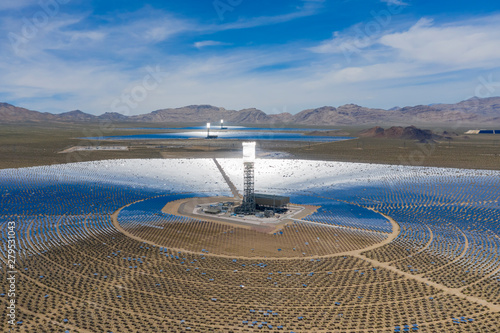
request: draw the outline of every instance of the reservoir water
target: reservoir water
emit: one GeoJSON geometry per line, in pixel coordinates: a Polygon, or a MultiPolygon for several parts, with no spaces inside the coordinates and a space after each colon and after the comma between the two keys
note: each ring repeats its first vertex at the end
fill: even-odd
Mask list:
{"type": "MultiPolygon", "coordinates": [[[[309,135],[299,132],[291,132],[294,131],[313,131],[310,129],[276,128],[261,128],[232,127],[222,130],[216,128],[210,129],[210,135],[216,136],[220,139],[251,140],[271,140],[294,141],[319,142],[331,142],[348,140],[355,138],[344,136],[331,136],[309,135]]],[[[102,137],[88,137],[84,139],[97,140],[150,140],[183,139],[202,139],[207,136],[207,132],[205,128],[201,127],[190,127],[181,129],[185,131],[158,133],[140,134],[102,137]]],[[[160,129],[151,129],[154,130],[162,130],[160,129]]],[[[167,130],[174,130],[170,128],[167,130]]]]}

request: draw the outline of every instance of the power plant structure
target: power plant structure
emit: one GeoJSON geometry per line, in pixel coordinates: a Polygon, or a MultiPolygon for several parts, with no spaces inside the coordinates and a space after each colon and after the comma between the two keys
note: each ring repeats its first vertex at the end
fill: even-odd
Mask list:
{"type": "Polygon", "coordinates": [[[239,209],[239,213],[247,215],[255,214],[256,210],[255,196],[254,185],[254,170],[255,154],[255,150],[256,142],[243,142],[243,153],[244,175],[244,195],[243,199],[242,204],[239,209]]]}
{"type": "Polygon", "coordinates": [[[224,121],[222,118],[220,124],[220,129],[223,130],[228,128],[226,127],[224,127],[224,121]]]}
{"type": "Polygon", "coordinates": [[[206,125],[207,129],[207,135],[206,139],[215,139],[219,137],[216,135],[210,135],[210,132],[211,124],[209,121],[206,125]]]}
{"type": "Polygon", "coordinates": [[[290,203],[290,198],[285,196],[262,194],[256,194],[255,191],[254,177],[255,165],[255,152],[256,142],[244,142],[243,145],[244,184],[242,204],[234,210],[236,213],[246,215],[262,215],[264,211],[265,218],[273,215],[277,212],[282,213],[287,211],[286,205],[290,203]]]}

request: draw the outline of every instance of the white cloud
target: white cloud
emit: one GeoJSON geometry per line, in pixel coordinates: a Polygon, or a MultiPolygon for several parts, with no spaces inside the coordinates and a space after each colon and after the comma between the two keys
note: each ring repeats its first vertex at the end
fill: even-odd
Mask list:
{"type": "MultiPolygon", "coordinates": [[[[143,20],[142,19],[135,22],[135,28],[138,29],[136,36],[143,39],[143,41],[149,42],[155,42],[153,43],[164,41],[177,34],[195,29],[195,26],[184,20],[178,19],[166,14],[153,20],[149,19],[143,20]]],[[[127,30],[130,27],[122,27],[127,30]]]]}
{"type": "Polygon", "coordinates": [[[84,32],[75,32],[71,33],[71,39],[69,39],[73,42],[77,41],[79,42],[87,40],[94,41],[101,41],[105,39],[107,35],[103,32],[99,31],[86,31],[84,32]]]}
{"type": "Polygon", "coordinates": [[[395,29],[399,27],[398,32],[378,30],[381,33],[370,35],[365,33],[364,25],[358,24],[342,32],[335,32],[332,38],[324,41],[315,46],[308,48],[310,52],[334,56],[340,54],[343,58],[336,59],[345,66],[354,67],[352,63],[364,67],[387,63],[399,63],[418,64],[422,66],[434,66],[435,73],[455,70],[496,67],[500,59],[500,15],[473,19],[443,24],[439,24],[429,19],[423,18],[408,28],[402,29],[396,24],[387,28],[395,29]]]}
{"type": "Polygon", "coordinates": [[[277,15],[273,16],[268,16],[254,17],[250,19],[241,19],[235,22],[219,25],[213,28],[215,30],[224,30],[243,29],[276,24],[282,23],[294,20],[300,18],[310,16],[317,14],[323,5],[326,0],[302,0],[303,4],[298,7],[296,11],[290,13],[277,15]]]}
{"type": "Polygon", "coordinates": [[[372,36],[367,34],[362,31],[361,25],[358,24],[345,33],[335,32],[330,40],[323,41],[320,45],[309,48],[309,50],[316,53],[333,54],[342,54],[347,55],[356,53],[359,54],[363,48],[367,48],[373,45],[377,42],[377,36],[372,36]]]}
{"type": "MultiPolygon", "coordinates": [[[[119,88],[123,83],[131,80],[130,74],[120,72],[117,68],[89,63],[76,65],[63,63],[51,57],[44,57],[36,61],[28,62],[21,66],[16,66],[15,70],[10,70],[8,65],[1,64],[0,68],[3,74],[3,82],[0,86],[1,91],[10,95],[12,99],[38,99],[42,101],[40,106],[33,105],[34,109],[49,107],[48,103],[52,103],[52,107],[59,109],[64,109],[68,110],[86,106],[89,108],[94,107],[93,103],[104,96],[111,96],[120,92],[119,88]],[[55,96],[63,95],[67,96],[63,101],[59,101],[55,96]],[[44,98],[49,100],[46,105],[44,98]]],[[[108,105],[102,105],[98,108],[106,107],[108,105]]]]}
{"type": "Polygon", "coordinates": [[[402,59],[409,61],[417,61],[421,63],[443,65],[447,68],[451,67],[462,68],[475,68],[493,66],[497,66],[500,59],[500,15],[480,21],[467,21],[444,25],[438,25],[425,18],[419,21],[407,31],[385,35],[380,39],[380,43],[395,50],[402,59]]]}
{"type": "MultiPolygon", "coordinates": [[[[326,87],[332,87],[347,86],[364,84],[371,85],[373,89],[377,83],[392,80],[404,80],[409,78],[413,79],[416,76],[420,76],[432,74],[432,70],[422,69],[418,64],[410,64],[401,62],[395,63],[384,63],[362,66],[353,66],[337,69],[330,69],[324,68],[323,71],[317,70],[316,75],[305,80],[303,87],[309,91],[322,90],[326,87]]],[[[352,87],[356,90],[358,88],[352,87]]]]}
{"type": "MultiPolygon", "coordinates": [[[[47,50],[51,50],[63,48],[65,43],[71,46],[73,34],[67,32],[68,27],[74,24],[81,22],[85,17],[85,15],[70,15],[61,13],[57,16],[49,19],[42,25],[34,29],[27,24],[26,21],[20,21],[8,16],[0,23],[0,31],[5,31],[5,35],[8,39],[0,42],[0,53],[4,58],[4,62],[8,62],[9,57],[29,59],[39,58],[41,54],[47,50]]],[[[75,34],[83,37],[88,32],[82,31],[75,34]]],[[[76,42],[75,45],[80,45],[76,42]]]]}
{"type": "Polygon", "coordinates": [[[221,42],[219,41],[208,40],[204,41],[195,42],[193,46],[199,49],[200,49],[211,46],[217,46],[232,45],[229,43],[221,42]]]}
{"type": "MultiPolygon", "coordinates": [[[[71,52],[72,58],[85,55],[91,59],[97,55],[108,58],[118,55],[122,58],[125,54],[129,59],[139,54],[148,54],[147,49],[153,49],[155,44],[165,41],[181,33],[197,30],[198,26],[189,21],[177,18],[168,13],[148,8],[144,8],[136,12],[101,18],[102,24],[89,29],[85,28],[77,28],[79,24],[85,21],[91,13],[68,14],[62,12],[51,18],[44,25],[39,27],[29,38],[24,38],[25,25],[14,17],[4,16],[4,20],[0,24],[0,31],[5,31],[5,35],[16,34],[22,42],[13,48],[9,42],[2,45],[0,40],[0,55],[10,53],[28,59],[41,56],[42,53],[51,52],[71,52]]],[[[68,61],[68,59],[61,59],[61,61],[68,61]]]]}

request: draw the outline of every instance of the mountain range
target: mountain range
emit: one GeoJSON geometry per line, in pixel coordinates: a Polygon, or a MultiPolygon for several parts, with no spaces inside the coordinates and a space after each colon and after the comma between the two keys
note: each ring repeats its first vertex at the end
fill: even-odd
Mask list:
{"type": "Polygon", "coordinates": [[[269,114],[254,108],[244,109],[237,111],[209,105],[192,105],[179,108],[172,108],[162,109],[139,115],[128,116],[118,113],[109,112],[97,116],[77,110],[56,114],[34,111],[4,103],[0,103],[0,122],[4,123],[21,122],[93,122],[104,121],[165,123],[208,122],[219,123],[222,118],[226,124],[258,124],[289,123],[307,125],[325,125],[336,126],[340,125],[401,124],[478,124],[491,125],[500,122],[500,97],[480,98],[475,97],[455,104],[440,104],[397,107],[388,110],[364,107],[353,104],[349,104],[337,107],[327,106],[305,110],[293,115],[289,113],[269,114]]]}

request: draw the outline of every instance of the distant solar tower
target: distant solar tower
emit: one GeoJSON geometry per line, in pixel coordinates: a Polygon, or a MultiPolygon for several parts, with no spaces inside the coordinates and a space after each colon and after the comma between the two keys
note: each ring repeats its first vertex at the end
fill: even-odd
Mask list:
{"type": "Polygon", "coordinates": [[[243,142],[243,153],[244,175],[244,194],[243,201],[241,207],[241,213],[249,215],[255,213],[256,206],[255,202],[254,181],[254,172],[255,150],[256,142],[243,142]]]}
{"type": "Polygon", "coordinates": [[[224,121],[225,120],[221,119],[221,126],[220,124],[221,129],[223,129],[223,125],[224,121]]]}
{"type": "Polygon", "coordinates": [[[207,138],[210,138],[210,130],[211,124],[209,123],[207,123],[206,127],[207,125],[207,138]]]}

